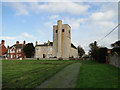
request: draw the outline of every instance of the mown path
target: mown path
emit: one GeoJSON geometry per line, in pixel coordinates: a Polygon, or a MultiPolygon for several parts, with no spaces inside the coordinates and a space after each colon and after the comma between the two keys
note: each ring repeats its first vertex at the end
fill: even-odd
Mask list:
{"type": "Polygon", "coordinates": [[[37,88],[74,88],[76,84],[77,76],[78,75],[81,63],[75,63],[70,65],[69,65],[59,72],[52,77],[41,84],[40,86],[36,87],[37,88]]]}

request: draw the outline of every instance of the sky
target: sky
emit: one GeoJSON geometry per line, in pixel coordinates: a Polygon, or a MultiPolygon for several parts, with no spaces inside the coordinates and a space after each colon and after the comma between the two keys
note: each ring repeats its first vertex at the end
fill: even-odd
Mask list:
{"type": "Polygon", "coordinates": [[[65,24],[69,24],[71,27],[71,41],[76,47],[79,45],[85,49],[86,53],[89,51],[89,44],[95,42],[93,41],[97,41],[99,46],[101,46],[111,48],[109,44],[113,43],[118,40],[118,28],[114,31],[108,36],[102,40],[101,39],[107,34],[116,26],[118,25],[118,3],[116,2],[3,2],[2,5],[2,32],[1,30],[2,36],[0,36],[1,41],[3,38],[5,41],[5,45],[7,46],[11,46],[17,42],[15,41],[19,41],[22,44],[25,39],[26,43],[32,42],[34,43],[34,45],[37,40],[39,45],[40,44],[49,41],[47,40],[53,41],[53,25],[56,25],[58,20],[62,20],[64,25],[65,24]]]}

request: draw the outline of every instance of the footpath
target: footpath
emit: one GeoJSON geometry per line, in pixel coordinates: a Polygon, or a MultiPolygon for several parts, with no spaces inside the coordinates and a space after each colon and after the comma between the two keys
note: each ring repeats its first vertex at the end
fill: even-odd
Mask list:
{"type": "Polygon", "coordinates": [[[36,87],[37,88],[74,88],[75,87],[77,78],[81,64],[82,63],[74,63],[70,65],[69,65],[60,71],[52,77],[41,84],[40,86],[36,87]]]}

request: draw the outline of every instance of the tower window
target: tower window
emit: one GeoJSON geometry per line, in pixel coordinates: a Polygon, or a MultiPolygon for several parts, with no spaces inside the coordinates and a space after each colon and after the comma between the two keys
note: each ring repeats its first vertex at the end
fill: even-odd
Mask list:
{"type": "Polygon", "coordinates": [[[62,32],[64,32],[64,29],[62,29],[62,32]]]}
{"type": "Polygon", "coordinates": [[[58,31],[59,30],[56,30],[56,34],[58,31]]]}

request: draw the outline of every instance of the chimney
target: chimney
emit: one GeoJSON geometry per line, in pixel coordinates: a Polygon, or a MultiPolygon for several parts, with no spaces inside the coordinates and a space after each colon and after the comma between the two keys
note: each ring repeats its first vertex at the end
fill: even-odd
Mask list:
{"type": "Polygon", "coordinates": [[[1,44],[4,45],[5,41],[3,40],[1,40],[1,44]]]}
{"type": "Polygon", "coordinates": [[[19,41],[16,41],[16,44],[19,44],[19,41]]]}
{"type": "Polygon", "coordinates": [[[48,45],[50,45],[50,41],[48,39],[48,45]]]}
{"type": "Polygon", "coordinates": [[[35,44],[37,47],[38,42],[36,40],[35,44]]]}
{"type": "Polygon", "coordinates": [[[26,43],[25,39],[23,42],[24,46],[26,43]]]}

